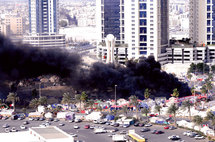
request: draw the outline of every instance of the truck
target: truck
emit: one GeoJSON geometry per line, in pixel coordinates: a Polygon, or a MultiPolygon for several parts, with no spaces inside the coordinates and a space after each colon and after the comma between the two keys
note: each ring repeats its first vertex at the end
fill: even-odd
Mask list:
{"type": "Polygon", "coordinates": [[[106,133],[108,131],[103,128],[95,128],[94,131],[95,135],[96,134],[106,133]]]}
{"type": "Polygon", "coordinates": [[[112,141],[115,142],[126,142],[127,140],[125,135],[121,135],[117,134],[118,135],[113,135],[112,137],[112,141]]]}

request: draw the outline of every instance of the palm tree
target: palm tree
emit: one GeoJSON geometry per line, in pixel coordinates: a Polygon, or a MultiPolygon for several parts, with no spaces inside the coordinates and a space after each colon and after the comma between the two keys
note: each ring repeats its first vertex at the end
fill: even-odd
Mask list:
{"type": "Polygon", "coordinates": [[[194,94],[195,92],[195,87],[192,87],[191,90],[192,95],[196,95],[194,94]]]}
{"type": "MultiPolygon", "coordinates": [[[[80,101],[84,103],[86,103],[88,97],[85,91],[84,90],[81,94],[80,101]]],[[[85,108],[84,107],[84,109],[85,109],[85,108]]]]}
{"type": "Polygon", "coordinates": [[[173,91],[173,92],[172,96],[178,98],[179,96],[179,92],[176,87],[173,91]]]}
{"type": "Polygon", "coordinates": [[[210,121],[211,121],[212,127],[213,125],[213,131],[215,128],[215,116],[211,111],[209,112],[208,112],[205,118],[205,120],[210,121]]]}
{"type": "Polygon", "coordinates": [[[90,101],[89,99],[87,103],[90,108],[93,108],[94,104],[94,100],[90,99],[90,101]]]}
{"type": "Polygon", "coordinates": [[[138,113],[138,105],[139,107],[138,97],[134,95],[130,96],[129,99],[130,100],[129,104],[135,106],[136,110],[136,117],[139,118],[137,117],[138,113]]]}
{"type": "Polygon", "coordinates": [[[159,105],[155,105],[155,109],[154,107],[156,113],[157,112],[158,112],[160,117],[161,108],[163,108],[159,105]]]}
{"type": "Polygon", "coordinates": [[[172,104],[168,109],[168,113],[171,114],[173,114],[174,118],[174,123],[176,127],[176,114],[179,108],[179,107],[174,104],[172,104]]]}
{"type": "Polygon", "coordinates": [[[122,108],[123,115],[124,113],[126,117],[128,112],[128,107],[126,105],[122,107],[122,108]]]}
{"type": "Polygon", "coordinates": [[[211,81],[207,81],[209,82],[206,82],[205,86],[206,85],[207,92],[209,92],[212,88],[213,90],[213,87],[211,81]]]}
{"type": "Polygon", "coordinates": [[[147,89],[149,88],[145,89],[144,94],[145,99],[147,99],[151,96],[149,95],[151,94],[149,89],[147,89]]]}
{"type": "Polygon", "coordinates": [[[189,72],[187,75],[188,80],[189,79],[193,78],[192,77],[192,76],[189,72]]]}
{"type": "MultiPolygon", "coordinates": [[[[201,125],[203,121],[203,118],[201,116],[197,115],[195,115],[193,119],[193,122],[197,125],[201,125]]],[[[200,131],[200,126],[199,129],[200,131]]]]}
{"type": "Polygon", "coordinates": [[[185,100],[182,104],[182,106],[184,109],[188,109],[189,114],[189,118],[191,121],[191,107],[195,105],[190,101],[188,99],[186,102],[185,100]]]}
{"type": "Polygon", "coordinates": [[[148,113],[150,112],[149,108],[143,107],[145,108],[141,109],[141,112],[143,115],[144,113],[147,118],[147,121],[149,121],[148,118],[148,113]]]}
{"type": "Polygon", "coordinates": [[[67,92],[68,93],[64,93],[63,96],[61,103],[64,104],[66,104],[69,109],[69,104],[72,103],[72,99],[69,93],[67,92]]]}
{"type": "Polygon", "coordinates": [[[39,100],[36,98],[35,98],[31,100],[29,106],[35,109],[36,108],[39,106],[39,100]]]}
{"type": "Polygon", "coordinates": [[[38,99],[39,105],[45,105],[43,106],[47,105],[47,97],[43,96],[38,99]]]}
{"type": "Polygon", "coordinates": [[[206,85],[203,85],[201,89],[201,92],[202,94],[206,94],[207,92],[206,85]]]}
{"type": "Polygon", "coordinates": [[[18,98],[17,93],[10,92],[8,96],[7,97],[6,101],[8,102],[12,102],[13,108],[15,113],[16,109],[15,104],[18,100],[19,102],[19,96],[18,98]]]}
{"type": "Polygon", "coordinates": [[[81,109],[81,94],[79,94],[75,95],[75,97],[76,101],[80,103],[80,111],[81,109]]]}

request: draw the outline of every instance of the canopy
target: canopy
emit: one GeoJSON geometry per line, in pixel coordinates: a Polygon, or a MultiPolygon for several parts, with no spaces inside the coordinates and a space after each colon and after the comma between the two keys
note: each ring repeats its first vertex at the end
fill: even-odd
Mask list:
{"type": "Polygon", "coordinates": [[[112,115],[107,115],[106,118],[109,122],[109,120],[114,120],[114,116],[112,115]]]}

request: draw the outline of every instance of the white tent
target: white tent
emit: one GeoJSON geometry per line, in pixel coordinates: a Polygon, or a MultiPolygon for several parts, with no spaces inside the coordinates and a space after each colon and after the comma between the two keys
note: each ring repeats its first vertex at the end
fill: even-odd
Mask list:
{"type": "Polygon", "coordinates": [[[42,114],[39,112],[31,112],[30,114],[29,112],[29,117],[42,117],[42,114]]]}
{"type": "Polygon", "coordinates": [[[97,120],[101,119],[102,115],[102,113],[100,112],[92,112],[92,113],[86,116],[86,120],[89,121],[97,120]]]}
{"type": "Polygon", "coordinates": [[[66,118],[66,114],[69,112],[58,112],[57,114],[57,118],[60,119],[65,119],[66,118]]]}
{"type": "Polygon", "coordinates": [[[48,118],[53,118],[53,114],[50,112],[49,112],[45,114],[45,117],[48,118]]]}

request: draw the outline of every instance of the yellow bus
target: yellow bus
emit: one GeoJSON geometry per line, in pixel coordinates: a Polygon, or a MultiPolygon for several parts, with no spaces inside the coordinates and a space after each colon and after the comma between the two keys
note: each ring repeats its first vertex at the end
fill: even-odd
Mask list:
{"type": "Polygon", "coordinates": [[[128,133],[129,138],[129,142],[145,142],[145,138],[143,138],[139,135],[135,133],[135,130],[129,130],[129,135],[128,133]]]}

